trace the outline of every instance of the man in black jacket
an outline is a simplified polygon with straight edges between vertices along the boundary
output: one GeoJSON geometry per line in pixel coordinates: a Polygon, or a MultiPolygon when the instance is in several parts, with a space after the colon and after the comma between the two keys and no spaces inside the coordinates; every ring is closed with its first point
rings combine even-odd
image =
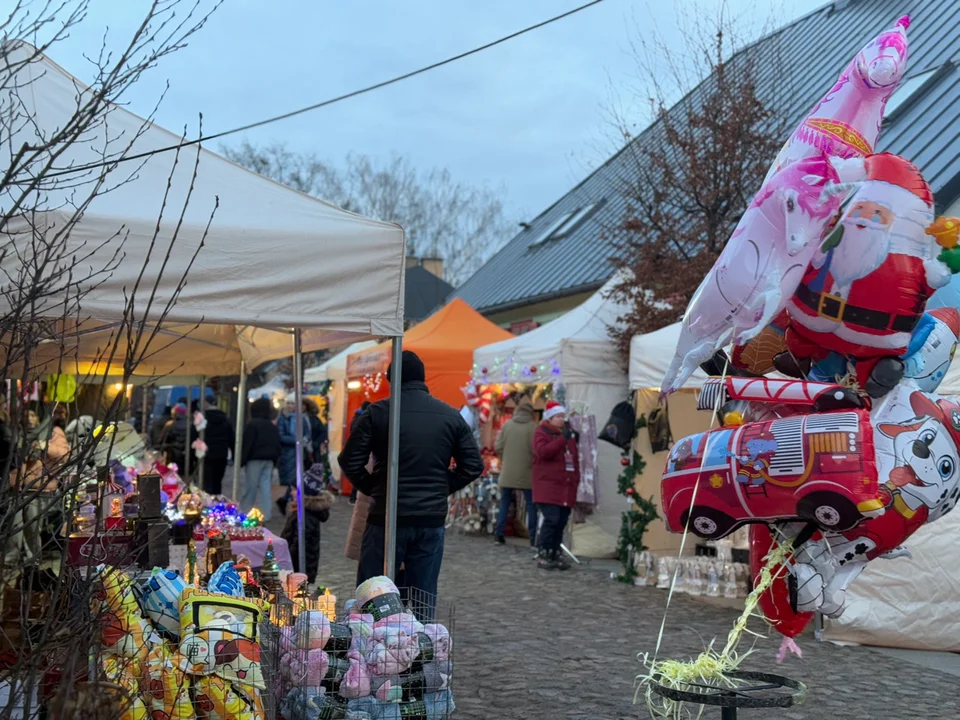
{"type": "Polygon", "coordinates": [[[271,485],[273,470],[279,460],[282,448],[278,429],[271,419],[272,407],[269,399],[261,398],[254,401],[250,406],[250,419],[243,431],[240,463],[245,475],[245,482],[242,495],[241,506],[244,512],[248,512],[254,507],[259,508],[263,514],[265,524],[272,518],[271,485]]]}
{"type": "Polygon", "coordinates": [[[204,439],[208,449],[203,459],[204,467],[204,491],[212,495],[222,495],[222,482],[228,463],[228,457],[233,453],[235,446],[235,432],[233,424],[228,416],[213,403],[212,399],[207,399],[205,417],[207,423],[204,434],[204,439]]]}
{"type": "MultiPolygon", "coordinates": [[[[405,584],[427,593],[427,598],[435,597],[442,559],[448,496],[466,486],[481,475],[484,467],[474,436],[457,410],[431,396],[426,385],[424,365],[413,351],[404,351],[402,357],[400,400],[400,427],[397,520],[396,567],[405,566],[405,584]]],[[[371,497],[372,501],[362,543],[358,582],[382,574],[384,561],[385,521],[388,455],[389,399],[372,404],[357,420],[338,461],[344,474],[362,493],[371,497]],[[372,453],[375,461],[372,475],[365,468],[372,453]]],[[[431,618],[433,613],[431,602],[420,614],[431,618]]]]}

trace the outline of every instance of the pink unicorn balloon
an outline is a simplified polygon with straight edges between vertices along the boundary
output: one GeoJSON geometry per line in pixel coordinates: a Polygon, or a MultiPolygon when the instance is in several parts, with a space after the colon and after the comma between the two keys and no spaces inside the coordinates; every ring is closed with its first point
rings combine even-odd
{"type": "Polygon", "coordinates": [[[826,155],[820,154],[790,164],[773,176],[755,197],[721,255],[692,298],[683,320],[676,353],[661,386],[666,393],[679,388],[701,363],[710,358],[717,348],[748,331],[765,327],[783,307],[794,291],[816,250],[825,226],[838,209],[840,198],[837,194],[823,191],[840,179],[826,155]]]}
{"type": "Polygon", "coordinates": [[[891,29],[878,35],[855,56],[828,93],[819,101],[787,141],[767,175],[753,203],[743,217],[717,261],[692,298],[683,319],[680,339],[672,362],[661,386],[665,393],[679,389],[701,363],[729,341],[745,342],[756,336],[782,310],[794,291],[818,244],[821,234],[842,199],[837,193],[822,193],[828,185],[861,179],[862,163],[844,163],[873,153],[880,131],[885,107],[907,68],[909,16],[902,16],[891,29]]]}
{"type": "Polygon", "coordinates": [[[893,28],[878,35],[859,52],[842,73],[834,86],[814,107],[790,137],[768,173],[767,180],[775,172],[789,163],[821,151],[834,158],[848,159],[864,157],[874,152],[879,135],[886,105],[905,72],[909,53],[906,31],[910,23],[909,15],[905,15],[897,20],[893,28]]]}

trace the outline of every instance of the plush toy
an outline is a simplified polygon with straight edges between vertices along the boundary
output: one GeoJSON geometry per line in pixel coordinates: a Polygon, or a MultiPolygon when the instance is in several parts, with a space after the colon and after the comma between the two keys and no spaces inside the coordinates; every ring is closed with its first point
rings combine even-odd
{"type": "Polygon", "coordinates": [[[134,586],[134,593],[144,614],[150,619],[156,629],[173,638],[179,638],[180,628],[179,602],[180,596],[188,584],[175,572],[159,568],[154,568],[149,578],[140,586],[134,586]]]}
{"type": "Polygon", "coordinates": [[[294,623],[293,630],[297,647],[301,649],[321,649],[325,648],[331,636],[331,624],[325,615],[320,611],[305,611],[298,614],[294,623]]]}
{"type": "Polygon", "coordinates": [[[352,650],[348,653],[349,667],[339,686],[339,693],[341,697],[352,699],[368,696],[371,691],[371,677],[364,658],[358,650],[352,650]]]}
{"type": "Polygon", "coordinates": [[[450,653],[452,649],[452,642],[448,629],[442,625],[438,624],[427,624],[422,631],[429,639],[432,644],[432,657],[438,660],[446,660],[450,657],[450,653]]]}
{"type": "Polygon", "coordinates": [[[330,663],[330,659],[327,653],[321,649],[312,649],[310,650],[297,650],[284,654],[281,659],[281,665],[294,685],[313,687],[319,687],[328,674],[330,663]]]}
{"type": "Polygon", "coordinates": [[[372,671],[375,675],[384,676],[400,674],[408,670],[420,652],[419,638],[416,633],[410,633],[405,629],[399,627],[385,626],[375,628],[369,641],[365,660],[372,671]]]}

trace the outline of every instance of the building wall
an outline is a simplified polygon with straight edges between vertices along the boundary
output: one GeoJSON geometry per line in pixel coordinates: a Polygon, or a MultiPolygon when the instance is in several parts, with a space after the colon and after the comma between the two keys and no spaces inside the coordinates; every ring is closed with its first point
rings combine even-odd
{"type": "Polygon", "coordinates": [[[527,305],[511,310],[498,313],[484,314],[488,319],[506,329],[510,329],[511,325],[532,320],[542,325],[553,320],[579,305],[591,296],[593,292],[585,292],[572,295],[544,302],[527,305]]]}

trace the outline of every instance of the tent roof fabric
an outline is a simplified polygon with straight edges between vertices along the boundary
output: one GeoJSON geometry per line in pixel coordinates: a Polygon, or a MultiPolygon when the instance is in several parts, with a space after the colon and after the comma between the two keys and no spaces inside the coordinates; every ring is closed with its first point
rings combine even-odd
{"type": "Polygon", "coordinates": [[[322,382],[329,380],[337,380],[345,378],[347,359],[351,354],[358,353],[377,345],[377,341],[369,340],[352,344],[315,367],[309,368],[304,371],[304,381],[310,383],[322,382]]]}
{"type": "MultiPolygon", "coordinates": [[[[218,337],[221,345],[202,366],[225,362],[234,371],[241,355],[251,363],[291,354],[288,328],[313,328],[303,348],[316,349],[366,337],[398,336],[403,328],[405,241],[401,227],[356,215],[273,182],[210,152],[193,147],[181,149],[178,164],[172,151],[119,166],[110,177],[116,187],[94,198],[63,244],[61,267],[75,254],[86,256],[83,264],[96,270],[116,264],[111,271],[81,282],[77,327],[64,328],[65,332],[84,331],[123,320],[128,296],[142,273],[134,316],[164,321],[172,332],[197,324],[221,326],[219,330],[203,330],[218,337]],[[283,330],[268,342],[269,335],[254,336],[253,327],[283,330]],[[148,309],[147,293],[156,281],[157,297],[148,309]],[[168,181],[171,185],[162,219],[156,232],[168,181]],[[205,229],[216,203],[220,202],[205,238],[205,229]],[[187,273],[186,285],[178,291],[178,282],[187,273]],[[164,316],[164,308],[172,298],[177,298],[164,316]]],[[[46,57],[41,56],[18,71],[22,75],[0,92],[0,112],[14,112],[19,102],[34,122],[21,122],[10,146],[41,143],[67,122],[80,99],[92,91],[46,57]],[[30,87],[14,95],[12,86],[30,87]]],[[[136,136],[128,153],[142,153],[178,144],[180,137],[115,105],[100,125],[64,149],[56,168],[89,165],[119,151],[136,136]]],[[[93,178],[65,176],[61,187],[48,191],[38,202],[51,210],[40,214],[50,236],[61,230],[75,200],[89,193],[93,178]]],[[[7,277],[17,279],[23,268],[23,253],[29,253],[31,226],[24,217],[13,220],[3,241],[7,249],[0,266],[7,277]]],[[[77,297],[77,287],[48,293],[39,313],[59,318],[66,295],[77,297]]],[[[157,366],[183,365],[177,372],[196,373],[183,346],[169,344],[176,357],[157,366]]],[[[33,49],[23,44],[5,57],[7,64],[25,59],[33,49]]],[[[90,348],[80,341],[81,362],[92,362],[90,348]]],[[[10,312],[9,298],[0,296],[0,312],[10,312]]]]}
{"type": "MultiPolygon", "coordinates": [[[[455,299],[422,322],[409,329],[403,339],[403,349],[416,352],[425,365],[428,385],[433,395],[450,404],[458,406],[462,404],[464,394],[459,390],[469,382],[474,350],[477,346],[513,337],[510,333],[486,319],[461,300],[455,299]]],[[[390,363],[392,342],[386,341],[364,352],[351,354],[347,360],[346,376],[351,379],[386,371],[390,363]]]]}
{"type": "MultiPolygon", "coordinates": [[[[630,342],[629,381],[631,390],[655,388],[659,388],[671,360],[679,339],[681,324],[678,322],[647,334],[634,336],[630,342]]],[[[699,368],[685,384],[684,388],[700,388],[707,377],[699,368]]]]}
{"type": "Polygon", "coordinates": [[[559,383],[586,382],[605,384],[624,384],[624,372],[617,356],[617,349],[609,334],[610,328],[626,310],[607,296],[613,279],[583,303],[562,316],[528,333],[500,342],[480,347],[474,352],[474,379],[478,384],[555,382],[559,383]]]}

